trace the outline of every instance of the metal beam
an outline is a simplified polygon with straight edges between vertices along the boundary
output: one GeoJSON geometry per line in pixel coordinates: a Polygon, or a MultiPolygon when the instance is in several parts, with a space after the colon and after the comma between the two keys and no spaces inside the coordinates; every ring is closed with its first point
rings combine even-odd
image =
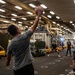
{"type": "MultiPolygon", "coordinates": [[[[34,13],[34,10],[29,7],[21,2],[17,0],[5,0],[8,2],[12,4],[17,5],[21,7],[25,10],[27,10],[33,13],[34,13]]],[[[43,18],[46,20],[50,21],[48,18],[42,15],[42,19],[43,18]]],[[[35,17],[35,14],[34,15],[35,17]]]]}
{"type": "Polygon", "coordinates": [[[0,18],[0,22],[1,20],[2,22],[7,21],[11,24],[18,25],[16,23],[10,20],[4,19],[5,18],[0,18]]]}
{"type": "Polygon", "coordinates": [[[26,10],[30,11],[30,12],[34,13],[34,11],[26,5],[21,2],[17,0],[5,0],[8,2],[14,5],[16,5],[20,6],[26,10]]]}

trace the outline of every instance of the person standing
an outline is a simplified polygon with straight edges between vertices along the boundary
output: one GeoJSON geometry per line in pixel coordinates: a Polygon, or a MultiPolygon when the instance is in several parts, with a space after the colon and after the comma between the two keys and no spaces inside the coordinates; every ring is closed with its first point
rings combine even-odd
{"type": "Polygon", "coordinates": [[[33,56],[32,56],[30,48],[29,49],[30,38],[33,33],[38,25],[39,19],[42,14],[43,11],[41,7],[38,6],[35,10],[36,16],[36,18],[33,25],[29,28],[31,29],[29,29],[23,34],[21,34],[21,33],[17,26],[13,25],[10,25],[7,30],[14,38],[12,39],[7,48],[7,53],[6,62],[6,66],[9,66],[10,64],[11,58],[13,55],[13,65],[14,75],[34,75],[34,68],[32,63],[33,61],[33,56]]]}
{"type": "Polygon", "coordinates": [[[60,56],[58,49],[57,51],[57,46],[56,42],[52,42],[52,52],[57,52],[58,56],[59,58],[60,56]]]}
{"type": "Polygon", "coordinates": [[[55,42],[53,40],[52,45],[52,52],[56,52],[57,50],[56,51],[57,46],[55,42]]]}
{"type": "Polygon", "coordinates": [[[71,43],[69,39],[68,38],[67,46],[66,57],[68,55],[68,51],[69,53],[71,58],[71,43]]]}

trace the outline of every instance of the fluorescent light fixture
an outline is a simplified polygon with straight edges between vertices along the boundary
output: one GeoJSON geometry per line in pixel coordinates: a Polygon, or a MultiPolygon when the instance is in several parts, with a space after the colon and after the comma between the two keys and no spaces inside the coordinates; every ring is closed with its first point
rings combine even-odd
{"type": "Polygon", "coordinates": [[[4,21],[2,22],[9,23],[9,21],[8,21],[4,21]]]}
{"type": "Polygon", "coordinates": [[[5,10],[1,9],[0,10],[1,12],[5,12],[5,10]]]}
{"type": "Polygon", "coordinates": [[[48,9],[46,8],[48,7],[43,4],[40,5],[40,6],[45,9],[48,9]]]}
{"type": "Polygon", "coordinates": [[[74,0],[74,4],[75,4],[75,0],[74,0]]]}
{"type": "Polygon", "coordinates": [[[5,4],[6,2],[2,0],[0,0],[0,3],[5,4]]]}
{"type": "Polygon", "coordinates": [[[60,27],[63,28],[63,26],[60,27]]]}
{"type": "Polygon", "coordinates": [[[51,15],[47,15],[48,18],[52,18],[52,16],[51,15]]]}
{"type": "Polygon", "coordinates": [[[64,29],[66,30],[65,26],[64,29]]]}
{"type": "Polygon", "coordinates": [[[71,20],[70,23],[73,23],[71,20]]]}
{"type": "Polygon", "coordinates": [[[29,22],[32,24],[33,24],[33,22],[29,22]]]}
{"type": "Polygon", "coordinates": [[[19,24],[17,25],[21,26],[23,25],[19,24]]]}
{"type": "Polygon", "coordinates": [[[23,23],[19,21],[18,23],[22,24],[23,23]]]}
{"type": "Polygon", "coordinates": [[[22,18],[24,20],[28,20],[26,18],[22,18]]]}
{"type": "Polygon", "coordinates": [[[28,26],[25,26],[25,28],[28,28],[28,26]]]}
{"type": "Polygon", "coordinates": [[[11,20],[15,21],[17,20],[13,18],[11,20]]]}
{"type": "Polygon", "coordinates": [[[26,12],[27,14],[32,15],[34,14],[30,12],[26,12]]]}
{"type": "Polygon", "coordinates": [[[5,16],[1,15],[0,16],[1,17],[5,18],[5,16]]]}
{"type": "Polygon", "coordinates": [[[45,14],[44,10],[43,13],[44,14],[45,14]]]}
{"type": "Polygon", "coordinates": [[[33,8],[37,7],[33,4],[29,4],[29,6],[31,6],[33,8]]]}
{"type": "Polygon", "coordinates": [[[11,14],[11,15],[16,17],[18,15],[15,14],[11,14]]]}
{"type": "Polygon", "coordinates": [[[41,20],[41,17],[38,18],[41,20]]]}
{"type": "Polygon", "coordinates": [[[56,24],[56,22],[51,22],[54,24],[56,24]]]}
{"type": "Polygon", "coordinates": [[[71,24],[74,26],[75,24],[71,24]]]}
{"type": "Polygon", "coordinates": [[[60,24],[57,24],[58,27],[60,24]]]}
{"type": "Polygon", "coordinates": [[[19,6],[16,6],[14,7],[20,10],[21,10],[23,9],[19,6]]]}
{"type": "Polygon", "coordinates": [[[60,19],[60,17],[58,16],[55,17],[58,19],[60,19]]]}
{"type": "Polygon", "coordinates": [[[49,12],[53,15],[56,14],[52,11],[49,12]]]}

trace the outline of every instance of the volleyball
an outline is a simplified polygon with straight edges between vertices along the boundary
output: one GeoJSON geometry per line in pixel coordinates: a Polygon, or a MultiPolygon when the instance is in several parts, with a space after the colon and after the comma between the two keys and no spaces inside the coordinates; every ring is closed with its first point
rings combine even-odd
{"type": "Polygon", "coordinates": [[[43,8],[39,6],[38,5],[35,9],[35,13],[37,16],[40,11],[42,15],[43,9],[43,8]]]}

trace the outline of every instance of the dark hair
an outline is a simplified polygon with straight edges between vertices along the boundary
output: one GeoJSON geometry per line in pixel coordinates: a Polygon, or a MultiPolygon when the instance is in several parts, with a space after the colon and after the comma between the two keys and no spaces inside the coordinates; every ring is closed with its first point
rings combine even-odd
{"type": "Polygon", "coordinates": [[[19,29],[14,25],[10,25],[7,29],[8,32],[13,36],[17,34],[18,33],[17,29],[19,29]]]}

